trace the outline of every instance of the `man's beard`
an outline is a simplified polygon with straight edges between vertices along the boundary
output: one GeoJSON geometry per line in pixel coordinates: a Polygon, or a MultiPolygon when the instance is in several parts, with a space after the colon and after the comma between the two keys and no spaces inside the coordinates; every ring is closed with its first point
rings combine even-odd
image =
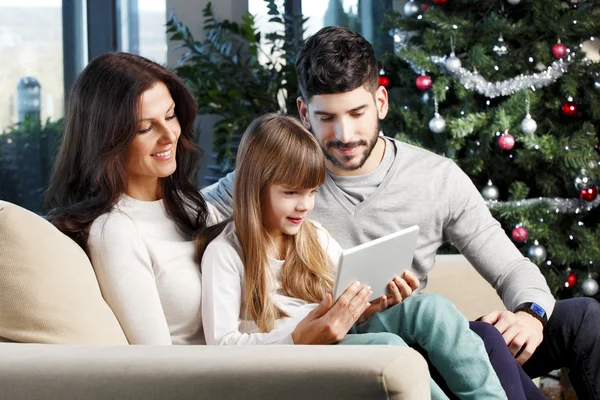
{"type": "Polygon", "coordinates": [[[380,128],[379,120],[377,119],[375,130],[371,139],[367,142],[366,140],[362,140],[346,143],[339,141],[330,141],[321,146],[325,156],[334,166],[346,171],[354,171],[362,167],[370,156],[377,142],[379,136],[380,128]],[[345,165],[343,161],[349,161],[354,157],[350,156],[342,156],[342,161],[332,153],[330,153],[330,148],[345,149],[352,148],[358,146],[366,146],[366,149],[358,163],[350,166],[345,165]]]}

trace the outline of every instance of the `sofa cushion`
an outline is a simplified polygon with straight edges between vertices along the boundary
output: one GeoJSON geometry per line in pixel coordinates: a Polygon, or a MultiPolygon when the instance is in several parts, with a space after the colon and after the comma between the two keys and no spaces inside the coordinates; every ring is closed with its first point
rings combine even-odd
{"type": "Polygon", "coordinates": [[[0,344],[0,399],[17,399],[38,400],[61,399],[110,400],[116,399],[139,400],[179,399],[268,400],[342,399],[347,400],[430,400],[429,375],[427,363],[417,351],[406,346],[354,345],[341,346],[327,345],[294,346],[289,345],[241,346],[207,346],[201,345],[179,346],[143,345],[131,346],[59,346],[12,344],[0,344]]]}
{"type": "Polygon", "coordinates": [[[463,255],[437,255],[435,264],[428,276],[428,281],[427,286],[424,292],[441,294],[451,300],[462,313],[470,320],[474,320],[493,311],[501,311],[506,309],[502,301],[494,289],[475,269],[467,260],[463,255]]]}
{"type": "Polygon", "coordinates": [[[83,344],[127,344],[127,340],[114,315],[103,299],[90,262],[84,251],[74,242],[43,218],[21,207],[4,201],[0,201],[0,341],[11,341],[28,343],[83,344]]]}

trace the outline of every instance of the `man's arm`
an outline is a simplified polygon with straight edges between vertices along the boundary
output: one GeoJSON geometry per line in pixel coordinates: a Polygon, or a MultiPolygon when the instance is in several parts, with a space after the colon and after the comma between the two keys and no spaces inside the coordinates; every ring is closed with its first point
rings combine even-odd
{"type": "Polygon", "coordinates": [[[207,202],[213,205],[218,210],[222,217],[222,219],[226,219],[232,217],[233,207],[233,191],[234,187],[235,171],[233,171],[222,178],[217,182],[201,190],[202,194],[207,202]]]}
{"type": "Polygon", "coordinates": [[[545,279],[537,266],[524,257],[508,237],[498,222],[492,216],[479,192],[470,179],[459,167],[452,163],[451,169],[448,179],[448,190],[450,190],[449,219],[446,223],[444,230],[445,237],[451,241],[487,281],[495,288],[508,310],[513,311],[521,304],[531,302],[537,303],[543,307],[549,317],[553,310],[555,302],[545,279]]]}
{"type": "Polygon", "coordinates": [[[483,317],[483,321],[493,324],[502,335],[511,352],[520,364],[525,363],[543,340],[543,324],[531,315],[516,309],[526,303],[535,303],[542,306],[548,318],[554,309],[555,301],[547,284],[538,267],[525,258],[507,236],[498,221],[494,219],[476,188],[468,176],[452,163],[448,180],[449,200],[449,218],[445,225],[444,234],[461,252],[477,270],[497,291],[509,311],[495,311],[483,317]]]}

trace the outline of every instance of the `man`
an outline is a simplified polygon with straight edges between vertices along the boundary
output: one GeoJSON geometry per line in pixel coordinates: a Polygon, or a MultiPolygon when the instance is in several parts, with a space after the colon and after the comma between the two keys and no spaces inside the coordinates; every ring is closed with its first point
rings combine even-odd
{"type": "MultiPolygon", "coordinates": [[[[296,66],[301,95],[296,101],[301,121],[320,142],[327,160],[328,175],[325,183],[319,191],[311,218],[322,223],[345,249],[416,224],[421,226],[413,266],[421,279],[421,289],[427,284],[427,274],[434,265],[436,251],[446,241],[453,243],[487,281],[494,286],[509,311],[495,311],[483,317],[483,322],[471,324],[472,329],[480,334],[491,324],[501,333],[512,354],[532,378],[561,367],[569,367],[572,382],[580,399],[600,399],[600,304],[593,299],[581,298],[555,302],[539,269],[519,252],[490,213],[472,182],[452,161],[422,149],[379,135],[379,120],[385,118],[388,108],[387,89],[377,86],[378,66],[371,45],[359,35],[338,27],[327,27],[310,37],[297,57],[296,66]]],[[[204,195],[225,215],[231,214],[232,173],[204,195]]],[[[411,289],[407,284],[403,293],[405,297],[411,294],[411,289]]],[[[496,369],[502,379],[503,371],[496,369]]]]}

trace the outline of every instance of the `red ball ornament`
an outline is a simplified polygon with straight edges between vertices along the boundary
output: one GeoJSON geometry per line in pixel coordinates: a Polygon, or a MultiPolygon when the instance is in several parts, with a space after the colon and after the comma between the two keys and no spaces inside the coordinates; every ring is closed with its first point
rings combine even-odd
{"type": "Polygon", "coordinates": [[[598,188],[594,186],[595,187],[590,187],[586,189],[581,190],[580,193],[580,198],[586,202],[590,202],[594,201],[597,197],[598,193],[598,188]]]}
{"type": "Polygon", "coordinates": [[[561,111],[564,116],[569,117],[576,117],[578,114],[578,107],[576,103],[572,101],[566,101],[561,107],[561,111]]]}
{"type": "Polygon", "coordinates": [[[519,225],[512,230],[512,237],[514,241],[521,243],[525,243],[527,240],[529,235],[528,231],[524,226],[520,225],[519,225]]]}
{"type": "Polygon", "coordinates": [[[427,11],[429,7],[429,4],[425,3],[422,4],[422,9],[423,11],[427,11]]]}
{"type": "Polygon", "coordinates": [[[515,143],[515,139],[512,135],[507,132],[504,132],[498,139],[498,143],[499,147],[503,150],[510,150],[514,147],[515,143]]]}
{"type": "Polygon", "coordinates": [[[390,81],[388,77],[384,75],[380,75],[378,78],[378,85],[387,88],[390,86],[390,81]]]}
{"type": "Polygon", "coordinates": [[[426,75],[420,75],[416,80],[416,86],[419,90],[424,91],[430,89],[432,85],[432,80],[430,76],[426,75]]]}
{"type": "Polygon", "coordinates": [[[552,53],[555,58],[559,59],[564,57],[567,53],[567,47],[559,41],[559,42],[552,46],[552,53]]]}
{"type": "Polygon", "coordinates": [[[447,4],[447,0],[434,0],[434,4],[443,6],[447,4]]]}
{"type": "Polygon", "coordinates": [[[572,273],[570,273],[567,278],[567,281],[568,287],[572,287],[576,285],[578,279],[576,274],[572,273]]]}

